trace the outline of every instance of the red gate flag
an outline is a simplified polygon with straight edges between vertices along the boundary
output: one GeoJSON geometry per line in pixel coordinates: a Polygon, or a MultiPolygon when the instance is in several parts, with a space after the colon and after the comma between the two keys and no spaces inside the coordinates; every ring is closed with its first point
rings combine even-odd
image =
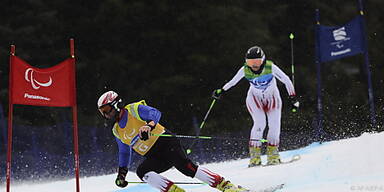
{"type": "Polygon", "coordinates": [[[49,68],[44,69],[33,67],[18,57],[16,56],[11,56],[11,79],[12,98],[13,104],[33,105],[44,106],[52,106],[63,107],[72,106],[76,103],[74,97],[75,93],[74,80],[75,82],[74,58],[69,58],[57,65],[49,68]]]}
{"type": "Polygon", "coordinates": [[[15,46],[11,44],[10,55],[10,65],[9,88],[9,100],[8,123],[7,157],[6,184],[7,192],[10,192],[11,168],[12,142],[13,104],[32,105],[56,107],[71,107],[73,116],[73,134],[74,156],[76,183],[76,192],[80,192],[79,169],[79,161],[77,115],[76,93],[75,70],[75,62],[74,39],[70,38],[70,57],[56,66],[44,69],[33,67],[15,55],[15,46]]]}

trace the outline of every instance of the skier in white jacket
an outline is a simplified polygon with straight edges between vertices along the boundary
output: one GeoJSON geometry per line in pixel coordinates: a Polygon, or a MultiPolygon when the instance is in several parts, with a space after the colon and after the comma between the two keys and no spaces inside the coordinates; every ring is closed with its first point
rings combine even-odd
{"type": "Polygon", "coordinates": [[[263,50],[257,46],[253,47],[249,48],[245,56],[245,64],[241,67],[233,78],[221,88],[214,91],[212,96],[216,99],[220,98],[221,94],[237,84],[243,77],[249,81],[250,85],[246,99],[246,103],[248,110],[252,117],[253,121],[253,126],[251,130],[249,146],[250,158],[249,167],[257,166],[261,165],[261,149],[262,143],[259,141],[262,139],[264,130],[268,122],[269,130],[267,136],[268,143],[267,148],[267,164],[278,164],[281,162],[278,150],[280,139],[281,118],[282,102],[275,78],[284,83],[292,104],[295,109],[299,107],[299,103],[295,98],[296,93],[292,82],[286,74],[271,61],[266,59],[263,50]]]}

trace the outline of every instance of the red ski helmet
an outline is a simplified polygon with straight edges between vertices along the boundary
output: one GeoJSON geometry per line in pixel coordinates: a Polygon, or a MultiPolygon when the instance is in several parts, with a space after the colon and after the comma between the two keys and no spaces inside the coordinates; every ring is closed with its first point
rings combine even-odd
{"type": "Polygon", "coordinates": [[[106,92],[99,97],[97,104],[99,112],[101,113],[103,117],[107,117],[105,115],[112,111],[112,109],[119,111],[119,107],[118,106],[122,101],[117,93],[113,91],[109,91],[107,92],[106,92]]]}

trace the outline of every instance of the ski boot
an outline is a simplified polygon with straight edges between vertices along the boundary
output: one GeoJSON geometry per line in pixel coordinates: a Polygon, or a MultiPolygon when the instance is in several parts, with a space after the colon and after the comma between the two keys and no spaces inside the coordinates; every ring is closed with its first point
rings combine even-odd
{"type": "Polygon", "coordinates": [[[262,165],[261,164],[261,148],[259,147],[250,146],[249,148],[250,154],[250,161],[248,167],[253,167],[262,165]]]}
{"type": "Polygon", "coordinates": [[[216,187],[218,189],[223,192],[248,192],[250,191],[246,189],[241,187],[236,186],[229,181],[226,181],[223,177],[222,180],[216,187]]]}
{"type": "Polygon", "coordinates": [[[168,190],[167,192],[185,192],[185,190],[181,188],[174,184],[172,184],[168,190]]]}
{"type": "Polygon", "coordinates": [[[276,165],[281,163],[281,162],[278,150],[278,146],[268,145],[267,148],[267,165],[276,165]]]}

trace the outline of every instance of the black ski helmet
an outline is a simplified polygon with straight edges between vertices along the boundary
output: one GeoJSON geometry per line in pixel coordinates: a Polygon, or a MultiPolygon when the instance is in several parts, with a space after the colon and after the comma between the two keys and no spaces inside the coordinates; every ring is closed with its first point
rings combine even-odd
{"type": "Polygon", "coordinates": [[[262,59],[262,60],[264,64],[265,56],[265,55],[262,49],[258,46],[254,46],[250,48],[249,48],[246,53],[245,55],[245,59],[262,59]]]}

